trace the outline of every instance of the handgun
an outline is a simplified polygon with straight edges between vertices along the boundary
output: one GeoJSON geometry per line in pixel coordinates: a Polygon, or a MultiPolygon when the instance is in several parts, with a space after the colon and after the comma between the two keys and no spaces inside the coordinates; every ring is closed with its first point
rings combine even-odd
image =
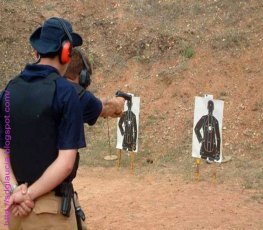
{"type": "Polygon", "coordinates": [[[62,197],[61,210],[61,214],[68,217],[70,216],[71,205],[71,201],[73,196],[73,190],[72,183],[69,183],[65,182],[63,183],[62,184],[62,197]]]}
{"type": "Polygon", "coordinates": [[[132,96],[119,90],[118,90],[115,95],[117,96],[115,97],[123,97],[125,100],[130,101],[132,100],[132,96]]]}

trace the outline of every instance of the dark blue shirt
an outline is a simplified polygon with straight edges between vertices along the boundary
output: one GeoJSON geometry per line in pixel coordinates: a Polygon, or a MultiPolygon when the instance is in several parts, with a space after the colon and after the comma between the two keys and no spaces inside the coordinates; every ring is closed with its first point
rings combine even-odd
{"type": "MultiPolygon", "coordinates": [[[[58,127],[58,142],[57,146],[59,150],[73,149],[77,149],[82,148],[86,146],[85,139],[81,106],[79,99],[74,88],[67,80],[62,77],[58,77],[56,80],[56,89],[53,101],[53,107],[58,127]]],[[[44,77],[54,72],[58,73],[57,69],[51,66],[46,65],[34,64],[28,64],[25,68],[21,73],[21,77],[27,79],[31,79],[37,77],[44,77]]],[[[0,117],[0,148],[4,148],[4,121],[3,117],[0,117]]]]}
{"type": "Polygon", "coordinates": [[[83,115],[83,119],[84,123],[88,123],[91,126],[95,124],[102,110],[102,102],[91,93],[92,92],[86,91],[82,97],[80,99],[83,115]]]}

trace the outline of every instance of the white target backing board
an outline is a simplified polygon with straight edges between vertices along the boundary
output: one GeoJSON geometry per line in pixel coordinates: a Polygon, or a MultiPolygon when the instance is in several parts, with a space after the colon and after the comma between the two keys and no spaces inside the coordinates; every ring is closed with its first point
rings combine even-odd
{"type": "Polygon", "coordinates": [[[192,157],[198,158],[209,159],[216,162],[221,162],[223,157],[222,152],[222,132],[223,114],[224,102],[221,100],[214,100],[212,95],[205,95],[205,97],[195,97],[194,121],[193,125],[192,150],[192,157]]]}
{"type": "Polygon", "coordinates": [[[139,123],[140,101],[140,97],[136,97],[131,94],[132,98],[131,102],[126,100],[122,117],[117,119],[117,143],[116,148],[118,149],[122,149],[126,151],[132,151],[132,150],[137,153],[138,151],[138,145],[139,127],[139,123]]]}

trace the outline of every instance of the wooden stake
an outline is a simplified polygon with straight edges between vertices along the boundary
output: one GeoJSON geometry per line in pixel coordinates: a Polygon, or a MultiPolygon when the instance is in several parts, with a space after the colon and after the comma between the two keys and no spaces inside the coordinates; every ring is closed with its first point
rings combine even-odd
{"type": "Polygon", "coordinates": [[[212,178],[214,185],[216,185],[217,179],[217,163],[215,162],[213,162],[214,166],[213,164],[213,169],[212,178]]]}
{"type": "Polygon", "coordinates": [[[134,171],[134,167],[135,157],[135,153],[136,152],[132,151],[130,157],[131,159],[130,164],[130,168],[132,171],[133,173],[134,171]]]}
{"type": "Polygon", "coordinates": [[[122,152],[121,148],[120,150],[119,148],[117,155],[118,155],[117,168],[119,169],[121,164],[122,152]]]}
{"type": "Polygon", "coordinates": [[[196,161],[196,179],[195,177],[196,181],[198,181],[200,180],[200,167],[201,159],[197,158],[196,161]]]}

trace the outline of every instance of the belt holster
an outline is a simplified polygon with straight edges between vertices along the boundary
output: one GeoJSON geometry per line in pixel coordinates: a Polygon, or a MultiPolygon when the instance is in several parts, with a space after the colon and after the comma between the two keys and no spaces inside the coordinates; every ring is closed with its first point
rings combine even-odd
{"type": "Polygon", "coordinates": [[[62,197],[61,212],[61,214],[68,217],[70,216],[71,206],[71,200],[73,197],[74,191],[72,182],[73,180],[76,176],[79,164],[79,158],[80,160],[79,152],[77,152],[76,158],[74,164],[73,169],[69,176],[67,177],[63,183],[58,186],[55,190],[55,194],[62,197]]]}
{"type": "Polygon", "coordinates": [[[68,217],[70,216],[71,206],[71,201],[73,197],[73,186],[71,182],[64,182],[60,185],[62,198],[61,209],[61,214],[68,217]]]}

